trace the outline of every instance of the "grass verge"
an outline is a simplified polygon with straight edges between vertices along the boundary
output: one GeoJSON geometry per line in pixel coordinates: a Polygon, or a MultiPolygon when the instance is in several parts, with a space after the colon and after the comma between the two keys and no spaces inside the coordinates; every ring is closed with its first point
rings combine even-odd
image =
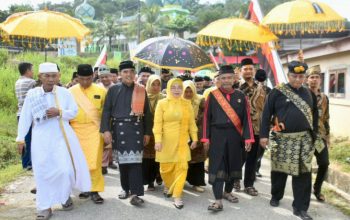
{"type": "Polygon", "coordinates": [[[350,217],[350,210],[349,201],[344,198],[339,194],[332,190],[326,187],[323,187],[322,193],[324,194],[326,198],[326,202],[330,204],[338,209],[344,214],[350,217]]]}
{"type": "Polygon", "coordinates": [[[4,189],[4,187],[10,183],[15,180],[20,176],[24,175],[27,172],[22,168],[21,164],[16,164],[18,165],[10,165],[5,168],[1,169],[0,170],[0,194],[4,189]]]}

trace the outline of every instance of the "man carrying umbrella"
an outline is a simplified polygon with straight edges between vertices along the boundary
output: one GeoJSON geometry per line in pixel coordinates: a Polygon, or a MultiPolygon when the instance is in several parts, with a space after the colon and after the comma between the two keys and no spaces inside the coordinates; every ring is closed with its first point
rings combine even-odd
{"type": "Polygon", "coordinates": [[[279,201],[283,198],[285,186],[288,175],[292,175],[292,185],[294,198],[293,205],[293,214],[303,219],[313,219],[307,213],[310,204],[311,188],[311,164],[314,151],[314,143],[318,128],[318,119],[317,100],[314,94],[307,88],[302,86],[305,79],[305,73],[308,67],[306,64],[298,61],[292,61],[288,66],[289,71],[288,76],[289,84],[282,84],[271,90],[267,99],[264,107],[260,131],[260,143],[265,149],[269,141],[270,125],[272,117],[275,125],[270,135],[271,159],[271,191],[272,197],[269,204],[274,207],[279,206],[279,201]]]}
{"type": "Polygon", "coordinates": [[[208,207],[208,210],[215,211],[220,211],[223,209],[222,200],[224,198],[233,203],[238,202],[238,198],[232,195],[233,181],[242,177],[242,142],[245,142],[245,150],[250,151],[252,142],[254,142],[254,136],[251,123],[250,114],[250,110],[248,101],[244,94],[240,91],[232,88],[234,81],[234,71],[232,66],[227,65],[220,67],[218,79],[220,82],[220,87],[210,92],[206,102],[203,124],[203,137],[201,141],[204,142],[204,147],[209,150],[209,183],[213,185],[213,190],[216,201],[208,207]]]}
{"type": "Polygon", "coordinates": [[[240,90],[249,98],[249,103],[251,107],[250,115],[251,115],[254,133],[254,137],[255,141],[253,145],[251,150],[244,156],[245,167],[244,184],[244,192],[252,196],[258,196],[258,191],[254,187],[255,176],[257,160],[257,156],[259,148],[259,137],[260,121],[260,117],[262,112],[262,108],[258,108],[256,101],[258,97],[262,96],[263,100],[266,96],[266,92],[262,89],[258,89],[258,84],[254,80],[255,68],[252,59],[246,58],[241,61],[241,70],[242,76],[245,82],[240,86],[240,90]]]}
{"type": "Polygon", "coordinates": [[[320,92],[320,86],[321,80],[320,76],[321,72],[319,65],[309,68],[307,78],[307,83],[311,91],[316,95],[317,99],[317,104],[319,111],[319,119],[318,130],[321,138],[321,142],[320,148],[316,147],[315,152],[315,156],[317,161],[318,167],[317,175],[316,180],[313,187],[314,189],[314,194],[318,201],[324,202],[325,198],[323,194],[321,194],[321,189],[323,181],[325,180],[329,164],[329,157],[328,148],[330,143],[330,139],[329,135],[330,133],[329,118],[329,102],[328,97],[324,94],[320,92]]]}

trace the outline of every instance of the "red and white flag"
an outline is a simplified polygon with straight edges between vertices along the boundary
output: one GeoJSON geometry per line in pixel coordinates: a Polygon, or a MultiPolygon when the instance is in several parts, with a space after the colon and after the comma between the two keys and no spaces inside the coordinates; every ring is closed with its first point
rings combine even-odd
{"type": "MultiPolygon", "coordinates": [[[[265,70],[270,81],[272,85],[276,85],[280,83],[284,83],[287,82],[287,78],[284,72],[283,67],[281,61],[277,52],[273,47],[273,43],[266,43],[261,45],[261,50],[259,49],[257,54],[260,62],[261,68],[265,70]]],[[[263,14],[258,0],[251,0],[246,17],[246,19],[250,20],[259,25],[263,18],[263,14]]]]}
{"type": "Polygon", "coordinates": [[[94,66],[95,67],[97,67],[101,65],[105,65],[107,61],[107,47],[105,44],[94,66]]]}

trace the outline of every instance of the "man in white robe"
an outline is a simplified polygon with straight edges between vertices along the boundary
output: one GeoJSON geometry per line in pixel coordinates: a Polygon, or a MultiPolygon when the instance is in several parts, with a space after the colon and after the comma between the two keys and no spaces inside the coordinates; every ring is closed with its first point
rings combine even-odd
{"type": "Polygon", "coordinates": [[[60,75],[56,64],[52,63],[44,63],[39,66],[40,79],[42,83],[42,87],[38,87],[30,90],[26,98],[22,109],[18,126],[18,135],[16,140],[18,144],[18,149],[21,153],[24,146],[24,138],[33,123],[32,138],[32,162],[35,180],[37,188],[36,203],[38,212],[37,217],[38,220],[49,219],[52,214],[51,207],[57,204],[62,204],[63,210],[70,210],[74,207],[70,197],[73,188],[83,192],[90,190],[91,186],[90,176],[88,166],[76,135],[69,124],[69,120],[73,119],[78,112],[78,108],[72,96],[68,90],[62,87],[56,86],[59,81],[60,75]]]}

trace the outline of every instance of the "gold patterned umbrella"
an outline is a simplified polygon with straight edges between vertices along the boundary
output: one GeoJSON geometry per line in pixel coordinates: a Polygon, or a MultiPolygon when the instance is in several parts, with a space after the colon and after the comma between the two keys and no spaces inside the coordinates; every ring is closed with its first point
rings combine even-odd
{"type": "Polygon", "coordinates": [[[220,19],[211,23],[197,33],[197,43],[201,46],[216,46],[225,47],[231,50],[232,49],[240,50],[240,51],[252,49],[257,49],[261,44],[266,43],[272,41],[277,41],[278,39],[269,29],[263,26],[257,25],[252,22],[245,19],[235,18],[227,18],[225,19],[220,19]]]}
{"type": "Polygon", "coordinates": [[[344,25],[345,19],[341,16],[329,6],[325,3],[317,2],[309,0],[295,0],[293,1],[287,2],[279,5],[272,9],[262,20],[262,24],[268,26],[272,32],[278,35],[285,35],[289,34],[294,35],[298,34],[302,35],[306,33],[325,33],[341,31],[344,29],[344,25]]]}

